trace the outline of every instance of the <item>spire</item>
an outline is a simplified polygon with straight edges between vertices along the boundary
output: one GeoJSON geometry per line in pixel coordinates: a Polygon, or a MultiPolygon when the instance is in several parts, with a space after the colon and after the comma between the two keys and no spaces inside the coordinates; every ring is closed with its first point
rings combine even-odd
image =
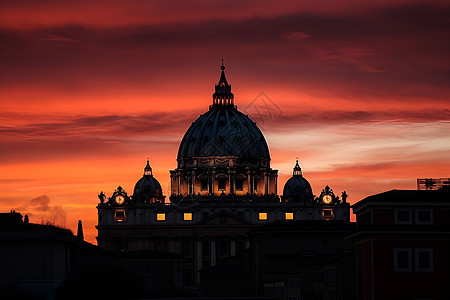
{"type": "Polygon", "coordinates": [[[144,176],[152,176],[152,168],[151,168],[149,163],[149,159],[147,157],[147,163],[144,169],[144,176]]]}
{"type": "Polygon", "coordinates": [[[302,176],[302,173],[300,165],[299,167],[298,158],[296,161],[296,164],[293,169],[293,176],[302,176]]]}
{"type": "Polygon", "coordinates": [[[232,92],[231,94],[231,85],[229,85],[226,79],[225,72],[224,59],[221,60],[222,64],[220,68],[221,70],[221,75],[219,81],[217,85],[215,85],[215,92],[213,95],[213,104],[214,106],[221,105],[219,106],[226,105],[234,105],[234,96],[232,92]]]}
{"type": "Polygon", "coordinates": [[[77,237],[80,240],[84,240],[84,236],[83,231],[82,222],[80,219],[78,222],[77,237]]]}

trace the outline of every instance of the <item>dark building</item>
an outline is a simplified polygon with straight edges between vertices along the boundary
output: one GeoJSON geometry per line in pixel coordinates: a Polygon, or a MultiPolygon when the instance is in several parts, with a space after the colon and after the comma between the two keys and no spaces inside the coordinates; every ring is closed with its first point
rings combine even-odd
{"type": "Polygon", "coordinates": [[[69,230],[50,225],[33,224],[23,220],[20,213],[13,212],[9,213],[0,213],[0,299],[41,299],[45,300],[62,299],[126,299],[131,298],[181,296],[182,260],[181,255],[148,251],[124,252],[113,253],[83,241],[78,233],[77,237],[69,230]]]}
{"type": "Polygon", "coordinates": [[[250,270],[252,270],[250,279],[253,292],[257,295],[268,297],[277,297],[281,299],[356,299],[354,243],[345,237],[355,232],[355,224],[344,221],[333,220],[329,221],[319,220],[307,221],[275,222],[253,230],[250,234],[251,240],[250,257],[251,263],[250,270]]]}
{"type": "Polygon", "coordinates": [[[166,199],[148,161],[130,196],[120,185],[108,198],[102,191],[99,195],[97,247],[83,241],[82,222],[78,224],[77,237],[69,230],[47,225],[31,224],[18,213],[0,214],[0,297],[8,299],[104,299],[190,297],[253,297],[288,300],[363,299],[367,300],[384,299],[430,300],[449,299],[450,295],[447,285],[450,281],[450,191],[448,178],[418,180],[418,191],[394,190],[370,196],[352,205],[358,222],[350,223],[350,206],[344,191],[339,198],[328,185],[316,197],[297,160],[280,196],[276,193],[278,171],[271,168],[269,148],[261,131],[249,117],[238,111],[222,65],[219,83],[215,87],[213,102],[208,111],[191,124],[181,142],[177,159],[177,168],[171,171],[171,195],[166,199]]]}
{"type": "Polygon", "coordinates": [[[13,211],[9,213],[0,213],[0,298],[5,299],[54,299],[58,288],[71,272],[79,267],[84,261],[88,261],[95,256],[103,256],[103,252],[96,247],[81,240],[72,234],[70,230],[60,228],[50,225],[33,224],[23,220],[22,215],[13,211]]]}
{"type": "Polygon", "coordinates": [[[126,252],[145,250],[180,254],[183,258],[183,287],[199,288],[200,270],[216,266],[219,262],[238,255],[250,247],[249,231],[275,221],[324,220],[338,220],[349,223],[350,215],[350,206],[346,201],[347,196],[344,191],[341,200],[327,185],[318,197],[314,196],[309,182],[304,178],[299,163],[295,163],[292,176],[286,183],[281,197],[277,195],[277,181],[278,171],[271,168],[269,148],[262,132],[250,118],[239,111],[234,103],[234,96],[225,76],[225,68],[222,64],[220,78],[213,95],[213,101],[208,111],[195,120],[186,132],[180,144],[177,159],[177,168],[170,171],[171,191],[169,202],[165,201],[159,182],[154,178],[148,160],[142,177],[137,183],[131,196],[120,185],[109,198],[102,191],[98,207],[98,243],[100,247],[113,251],[126,252]]]}
{"type": "Polygon", "coordinates": [[[353,210],[356,215],[358,229],[356,233],[351,236],[357,247],[357,259],[358,299],[372,300],[377,299],[431,299],[438,300],[450,299],[450,291],[448,287],[450,280],[450,191],[448,186],[437,190],[393,190],[367,197],[353,205],[353,210]]]}

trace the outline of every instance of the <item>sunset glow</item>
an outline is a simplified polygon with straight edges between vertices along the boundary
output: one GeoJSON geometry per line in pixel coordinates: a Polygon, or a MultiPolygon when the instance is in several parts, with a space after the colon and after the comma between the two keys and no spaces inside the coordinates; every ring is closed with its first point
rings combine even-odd
{"type": "Polygon", "coordinates": [[[209,108],[220,73],[220,59],[225,58],[227,78],[232,87],[238,109],[252,118],[264,133],[271,153],[271,168],[279,170],[278,194],[282,193],[284,184],[291,175],[297,156],[304,176],[311,184],[315,196],[328,184],[339,196],[344,189],[349,195],[348,202],[354,203],[369,195],[392,189],[416,189],[416,179],[424,177],[442,178],[450,176],[450,5],[448,1],[383,0],[375,3],[360,1],[245,1],[52,1],[0,1],[0,106],[1,213],[13,210],[28,215],[33,223],[50,222],[76,231],[78,219],[83,221],[85,239],[95,244],[98,195],[102,190],[109,197],[120,184],[131,195],[136,182],[142,177],[147,157],[166,198],[170,195],[170,170],[175,168],[179,143],[190,124],[209,108]]]}

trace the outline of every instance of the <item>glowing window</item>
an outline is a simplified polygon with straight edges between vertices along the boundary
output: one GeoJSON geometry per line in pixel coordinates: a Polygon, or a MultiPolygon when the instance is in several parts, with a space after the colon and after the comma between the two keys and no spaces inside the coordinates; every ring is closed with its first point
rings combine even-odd
{"type": "Polygon", "coordinates": [[[157,213],[157,221],[165,221],[165,213],[157,213]]]}
{"type": "Polygon", "coordinates": [[[236,191],[243,191],[243,180],[241,179],[236,179],[235,183],[236,191]]]}
{"type": "Polygon", "coordinates": [[[225,189],[226,182],[225,179],[219,179],[218,182],[218,190],[221,191],[225,191],[226,187],[225,189]]]}
{"type": "Polygon", "coordinates": [[[265,212],[260,212],[259,215],[259,220],[267,220],[267,213],[265,212]]]}
{"type": "Polygon", "coordinates": [[[322,218],[325,220],[330,220],[334,218],[333,214],[333,210],[331,209],[323,209],[322,214],[322,218]]]}
{"type": "Polygon", "coordinates": [[[121,222],[125,221],[126,217],[125,215],[125,211],[123,210],[116,210],[115,213],[115,221],[117,222],[121,222]]]}
{"type": "Polygon", "coordinates": [[[187,221],[192,221],[192,213],[184,213],[184,220],[187,221]]]}
{"type": "Polygon", "coordinates": [[[293,220],[294,218],[293,213],[289,212],[286,212],[285,215],[285,220],[293,220]]]}
{"type": "Polygon", "coordinates": [[[200,179],[201,185],[201,189],[202,191],[206,191],[208,188],[208,183],[206,179],[202,179],[201,181],[200,179]]]}

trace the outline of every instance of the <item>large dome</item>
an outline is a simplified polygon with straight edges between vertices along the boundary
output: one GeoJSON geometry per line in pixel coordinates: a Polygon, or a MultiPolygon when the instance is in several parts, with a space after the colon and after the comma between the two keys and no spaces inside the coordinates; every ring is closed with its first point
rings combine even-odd
{"type": "MultiPolygon", "coordinates": [[[[273,201],[275,197],[266,197],[267,195],[276,194],[278,171],[270,169],[270,156],[269,149],[264,136],[256,124],[246,115],[238,111],[234,103],[234,96],[225,76],[225,68],[222,63],[219,82],[215,86],[215,91],[213,95],[213,102],[208,111],[203,114],[189,127],[181,141],[178,152],[176,169],[170,171],[171,185],[171,202],[178,203],[187,196],[204,196],[219,195],[226,197],[253,195],[264,196],[266,200],[273,201]]],[[[188,201],[193,201],[194,198],[189,198],[188,201]]]]}
{"type": "Polygon", "coordinates": [[[271,161],[268,146],[262,133],[255,123],[246,115],[238,111],[234,103],[234,96],[224,74],[225,67],[222,64],[220,80],[215,87],[215,92],[213,95],[213,105],[211,105],[209,111],[199,117],[189,128],[181,141],[178,153],[178,161],[185,159],[203,157],[215,157],[232,156],[244,159],[254,159],[271,161]]]}
{"type": "Polygon", "coordinates": [[[230,156],[234,156],[242,158],[260,158],[270,160],[270,156],[268,146],[262,133],[255,123],[247,116],[237,110],[235,106],[227,105],[212,105],[209,111],[202,115],[189,127],[182,140],[179,148],[178,159],[197,157],[230,156]]]}

